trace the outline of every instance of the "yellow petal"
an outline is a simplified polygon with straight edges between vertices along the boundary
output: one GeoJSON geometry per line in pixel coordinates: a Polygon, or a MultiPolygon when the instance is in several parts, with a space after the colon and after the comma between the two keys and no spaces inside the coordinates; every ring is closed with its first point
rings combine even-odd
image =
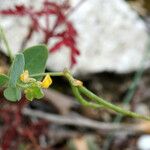
{"type": "Polygon", "coordinates": [[[26,82],[25,83],[29,81],[29,74],[28,70],[26,70],[20,75],[20,79],[22,82],[26,82]]]}
{"type": "Polygon", "coordinates": [[[52,84],[52,80],[49,74],[47,74],[41,83],[41,87],[43,88],[47,88],[52,84]]]}

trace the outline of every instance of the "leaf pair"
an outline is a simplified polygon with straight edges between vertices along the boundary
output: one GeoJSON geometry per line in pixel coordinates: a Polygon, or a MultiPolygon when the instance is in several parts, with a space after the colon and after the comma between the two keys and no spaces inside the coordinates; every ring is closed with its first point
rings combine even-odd
{"type": "MultiPolygon", "coordinates": [[[[13,102],[17,101],[21,99],[21,91],[22,89],[19,84],[20,84],[20,76],[23,72],[24,70],[28,70],[30,75],[41,73],[43,73],[45,70],[46,63],[48,56],[48,50],[46,46],[44,45],[36,45],[38,46],[34,46],[27,49],[22,53],[17,54],[14,59],[10,69],[9,75],[8,76],[1,74],[0,75],[0,86],[8,87],[4,90],[4,95],[6,99],[13,102]]],[[[36,89],[34,86],[34,93],[32,89],[32,97],[32,98],[30,96],[27,96],[31,98],[28,99],[30,99],[42,97],[43,96],[42,92],[41,94],[38,94],[39,92],[40,91],[37,86],[36,89]],[[39,96],[34,96],[37,95],[39,96]],[[36,92],[37,94],[35,94],[36,92]]],[[[42,79],[38,77],[37,80],[38,80],[42,79]]],[[[29,93],[27,94],[29,95],[29,93]]]]}

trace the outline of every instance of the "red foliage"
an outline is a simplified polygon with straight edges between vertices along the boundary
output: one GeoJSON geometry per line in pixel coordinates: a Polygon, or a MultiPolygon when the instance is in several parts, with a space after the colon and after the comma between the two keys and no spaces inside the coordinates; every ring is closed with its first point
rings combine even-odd
{"type": "MultiPolygon", "coordinates": [[[[24,139],[24,141],[30,141],[30,142],[34,148],[35,149],[40,149],[40,147],[37,140],[39,139],[40,135],[46,134],[47,133],[43,131],[46,131],[48,126],[48,122],[41,120],[37,121],[36,123],[32,122],[29,118],[27,119],[21,112],[24,106],[25,107],[27,105],[27,101],[24,99],[23,99],[17,103],[13,104],[12,103],[10,104],[4,100],[0,99],[2,109],[1,107],[0,112],[0,119],[2,119],[3,127],[1,127],[1,131],[2,135],[1,138],[1,142],[0,144],[2,149],[5,150],[14,149],[18,149],[19,144],[21,144],[21,143],[20,139],[24,139]]],[[[0,94],[1,96],[1,92],[0,94]]]]}
{"type": "Polygon", "coordinates": [[[20,17],[27,16],[31,19],[31,24],[29,28],[29,31],[23,43],[23,45],[31,38],[34,32],[42,31],[44,34],[44,38],[43,43],[47,44],[50,39],[53,38],[57,38],[58,40],[58,42],[50,48],[48,49],[52,52],[58,51],[62,46],[66,46],[70,48],[71,52],[71,57],[70,55],[71,61],[71,66],[75,64],[76,62],[76,56],[79,55],[79,50],[77,49],[76,42],[77,33],[74,27],[73,26],[72,22],[70,22],[67,18],[67,13],[65,13],[69,10],[70,6],[69,6],[67,1],[66,1],[62,4],[58,4],[53,2],[45,1],[44,3],[43,1],[43,6],[41,10],[37,11],[33,9],[35,8],[29,7],[30,8],[23,6],[25,5],[18,5],[13,9],[1,10],[0,13],[2,15],[16,16],[20,17]],[[49,20],[51,16],[55,16],[56,18],[54,25],[50,28],[49,24],[49,20]],[[46,26],[45,28],[41,26],[39,21],[40,17],[43,17],[44,15],[45,19],[46,26]],[[57,33],[57,31],[55,31],[63,25],[65,25],[65,29],[61,32],[57,33]]]}

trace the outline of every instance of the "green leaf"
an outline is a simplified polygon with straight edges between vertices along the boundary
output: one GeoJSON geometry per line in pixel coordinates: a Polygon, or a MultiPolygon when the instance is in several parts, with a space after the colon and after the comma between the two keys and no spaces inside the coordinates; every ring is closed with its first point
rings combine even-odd
{"type": "MultiPolygon", "coordinates": [[[[25,70],[28,70],[30,75],[39,73],[43,73],[45,70],[46,63],[48,56],[48,50],[46,46],[44,45],[36,45],[38,46],[34,46],[29,48],[23,51],[25,52],[23,52],[25,59],[25,70]]],[[[39,77],[38,79],[40,79],[39,77]]]]}
{"type": "Polygon", "coordinates": [[[41,99],[44,95],[42,89],[35,84],[36,85],[32,85],[32,86],[27,88],[25,91],[25,95],[28,100],[32,101],[34,99],[41,99]]]}
{"type": "Polygon", "coordinates": [[[42,89],[38,87],[34,87],[34,97],[37,99],[41,99],[44,95],[42,89]]]}
{"type": "Polygon", "coordinates": [[[8,100],[12,102],[15,102],[21,99],[21,90],[19,88],[15,87],[8,87],[8,88],[4,90],[4,97],[8,100]]]}
{"type": "Polygon", "coordinates": [[[34,99],[34,96],[32,92],[26,92],[25,96],[26,98],[27,99],[31,101],[34,99]]]}
{"type": "Polygon", "coordinates": [[[15,57],[11,67],[10,73],[9,77],[10,75],[9,82],[9,86],[14,87],[16,86],[17,82],[17,81],[22,73],[23,73],[25,64],[24,55],[22,54],[17,54],[15,57]]]}
{"type": "Polygon", "coordinates": [[[9,80],[8,76],[4,75],[5,74],[0,74],[0,86],[3,86],[7,84],[9,80]]]}

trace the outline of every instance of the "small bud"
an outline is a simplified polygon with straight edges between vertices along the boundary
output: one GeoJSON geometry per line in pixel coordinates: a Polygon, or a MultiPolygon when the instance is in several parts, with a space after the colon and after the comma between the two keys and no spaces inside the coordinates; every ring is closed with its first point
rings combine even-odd
{"type": "Polygon", "coordinates": [[[29,74],[28,70],[26,70],[20,75],[20,79],[21,81],[26,83],[29,82],[30,78],[29,80],[29,74]]]}
{"type": "Polygon", "coordinates": [[[29,77],[29,73],[28,70],[25,70],[20,76],[20,80],[25,83],[34,82],[36,82],[36,79],[32,78],[29,77]]]}
{"type": "Polygon", "coordinates": [[[73,86],[83,86],[83,82],[79,80],[77,80],[75,79],[73,84],[75,85],[73,86]]]}

